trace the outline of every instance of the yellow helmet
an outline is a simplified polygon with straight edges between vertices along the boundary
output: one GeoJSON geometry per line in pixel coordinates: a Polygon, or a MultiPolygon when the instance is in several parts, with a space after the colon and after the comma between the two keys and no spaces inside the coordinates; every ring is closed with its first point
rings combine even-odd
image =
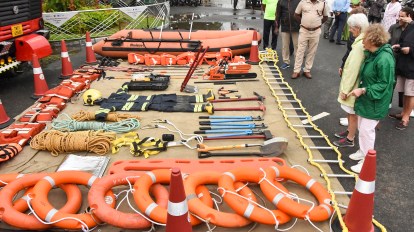
{"type": "Polygon", "coordinates": [[[90,106],[94,105],[95,101],[102,99],[102,95],[101,92],[95,89],[89,89],[83,93],[83,97],[84,105],[88,105],[90,106]]]}

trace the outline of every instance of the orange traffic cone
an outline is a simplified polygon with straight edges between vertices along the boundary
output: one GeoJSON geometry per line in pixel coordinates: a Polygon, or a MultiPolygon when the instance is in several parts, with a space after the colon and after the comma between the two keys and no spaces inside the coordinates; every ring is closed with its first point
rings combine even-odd
{"type": "Polygon", "coordinates": [[[34,93],[32,96],[32,98],[37,99],[43,96],[49,89],[47,83],[43,74],[41,66],[40,66],[38,58],[36,54],[33,54],[32,57],[32,62],[34,78],[34,93]]]}
{"type": "MultiPolygon", "coordinates": [[[[349,232],[374,232],[374,227],[372,223],[374,204],[375,179],[376,173],[376,150],[369,150],[366,156],[360,173],[359,178],[356,183],[355,188],[352,194],[348,208],[344,217],[344,221],[349,232]]],[[[334,231],[343,231],[339,229],[334,229],[334,231]]]]}
{"type": "Polygon", "coordinates": [[[61,40],[61,59],[62,69],[61,78],[66,79],[73,75],[73,69],[72,64],[70,59],[69,54],[67,50],[66,44],[64,40],[61,40]]]}
{"type": "Polygon", "coordinates": [[[3,106],[1,99],[0,100],[0,129],[2,129],[10,125],[13,121],[7,114],[3,106]]]}
{"type": "Polygon", "coordinates": [[[170,189],[168,207],[168,211],[166,227],[166,232],[192,232],[192,227],[189,219],[188,210],[188,206],[184,189],[182,176],[179,168],[173,168],[171,172],[170,189]]]}
{"type": "Polygon", "coordinates": [[[90,33],[88,30],[86,33],[86,63],[89,64],[97,64],[97,59],[96,59],[92,44],[92,42],[90,37],[90,33]]]}
{"type": "Polygon", "coordinates": [[[247,61],[251,64],[256,64],[260,62],[258,55],[259,54],[258,41],[257,35],[257,31],[254,31],[253,34],[253,38],[251,46],[249,60],[247,61]]]}

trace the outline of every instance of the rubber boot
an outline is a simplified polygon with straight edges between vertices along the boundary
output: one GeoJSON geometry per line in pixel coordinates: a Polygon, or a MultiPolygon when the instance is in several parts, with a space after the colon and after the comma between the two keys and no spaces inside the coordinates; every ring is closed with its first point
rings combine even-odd
{"type": "Polygon", "coordinates": [[[215,98],[215,96],[212,89],[209,89],[207,93],[205,94],[203,94],[203,98],[204,102],[208,102],[208,101],[216,99],[215,98]]]}

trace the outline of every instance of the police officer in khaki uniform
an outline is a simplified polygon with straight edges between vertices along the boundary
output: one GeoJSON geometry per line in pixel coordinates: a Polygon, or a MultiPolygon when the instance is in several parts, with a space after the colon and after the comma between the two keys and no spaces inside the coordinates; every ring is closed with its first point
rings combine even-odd
{"type": "Polygon", "coordinates": [[[295,11],[295,17],[298,22],[300,22],[300,26],[298,42],[298,48],[295,59],[295,63],[293,72],[292,77],[294,79],[299,77],[301,68],[305,54],[305,51],[307,51],[305,64],[303,75],[310,80],[312,77],[310,71],[313,65],[314,60],[321,33],[321,25],[327,20],[328,16],[328,8],[324,0],[302,0],[298,5],[295,11]]]}

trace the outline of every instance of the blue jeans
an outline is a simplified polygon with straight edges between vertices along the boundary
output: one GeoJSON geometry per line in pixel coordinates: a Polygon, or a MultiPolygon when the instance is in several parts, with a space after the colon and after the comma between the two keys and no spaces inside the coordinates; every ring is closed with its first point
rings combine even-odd
{"type": "Polygon", "coordinates": [[[335,15],[335,19],[334,24],[331,29],[330,32],[329,39],[332,40],[333,40],[336,31],[337,33],[337,37],[336,41],[337,43],[341,42],[342,33],[347,19],[347,14],[346,12],[342,12],[338,15],[335,15]]]}

